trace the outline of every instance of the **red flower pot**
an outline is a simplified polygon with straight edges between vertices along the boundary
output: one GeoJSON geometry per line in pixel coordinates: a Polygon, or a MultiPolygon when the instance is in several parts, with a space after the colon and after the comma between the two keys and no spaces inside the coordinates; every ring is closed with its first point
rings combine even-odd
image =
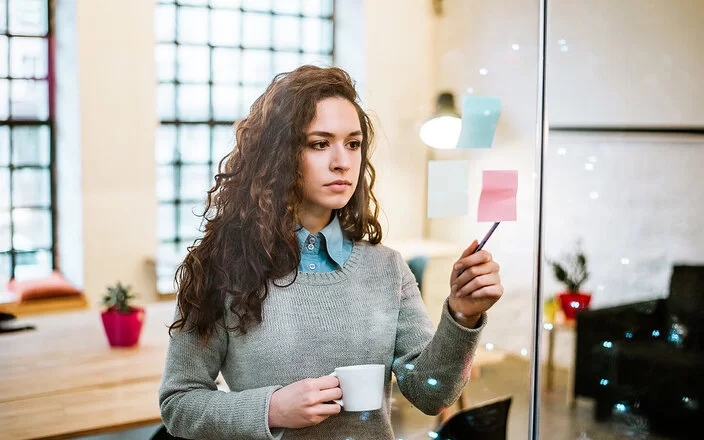
{"type": "Polygon", "coordinates": [[[566,319],[570,320],[574,320],[577,312],[589,308],[591,297],[591,293],[577,292],[564,292],[557,295],[558,301],[566,319]]]}
{"type": "Polygon", "coordinates": [[[143,308],[139,307],[132,307],[131,311],[127,313],[122,313],[114,309],[110,309],[101,313],[101,317],[108,340],[111,346],[128,347],[136,345],[138,342],[145,316],[145,312],[143,308]]]}

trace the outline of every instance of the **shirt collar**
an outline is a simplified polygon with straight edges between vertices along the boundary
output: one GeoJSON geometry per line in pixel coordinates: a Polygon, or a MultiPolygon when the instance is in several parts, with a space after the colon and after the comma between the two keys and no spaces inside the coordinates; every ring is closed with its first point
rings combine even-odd
{"type": "MultiPolygon", "coordinates": [[[[325,239],[320,241],[325,243],[325,249],[330,257],[341,267],[344,263],[344,239],[341,226],[336,214],[331,221],[317,234],[314,234],[315,237],[325,239]]],[[[311,233],[300,225],[296,225],[301,228],[296,234],[300,249],[302,249],[311,233]]]]}

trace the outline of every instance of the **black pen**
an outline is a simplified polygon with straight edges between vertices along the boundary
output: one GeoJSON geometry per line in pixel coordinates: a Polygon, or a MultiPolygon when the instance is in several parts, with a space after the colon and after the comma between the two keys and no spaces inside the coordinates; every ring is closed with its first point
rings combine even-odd
{"type": "MultiPolygon", "coordinates": [[[[473,254],[481,250],[491,236],[498,226],[500,222],[495,222],[493,225],[478,245],[477,248],[471,253],[473,254]]],[[[458,274],[458,276],[462,274],[465,269],[463,267],[458,274]]]]}

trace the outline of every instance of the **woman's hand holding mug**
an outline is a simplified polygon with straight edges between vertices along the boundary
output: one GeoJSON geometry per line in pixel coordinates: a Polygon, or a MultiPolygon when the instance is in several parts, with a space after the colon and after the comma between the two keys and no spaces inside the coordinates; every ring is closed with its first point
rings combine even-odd
{"type": "Polygon", "coordinates": [[[317,378],[307,378],[279,389],[273,393],[270,400],[268,420],[270,428],[303,428],[319,424],[332,415],[337,414],[341,411],[341,406],[336,403],[325,403],[342,398],[342,391],[337,377],[329,376],[324,376],[317,378]]]}

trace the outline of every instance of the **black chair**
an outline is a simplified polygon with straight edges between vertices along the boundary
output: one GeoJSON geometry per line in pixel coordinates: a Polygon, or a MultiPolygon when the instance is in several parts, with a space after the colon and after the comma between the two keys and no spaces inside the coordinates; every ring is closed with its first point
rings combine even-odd
{"type": "Polygon", "coordinates": [[[169,434],[165,426],[161,424],[161,427],[152,435],[151,440],[186,440],[181,438],[173,436],[169,434]]]}
{"type": "Polygon", "coordinates": [[[578,312],[577,317],[577,339],[575,371],[575,395],[595,398],[597,420],[607,419],[613,412],[632,407],[644,412],[654,431],[670,435],[687,435],[698,428],[704,418],[704,266],[675,265],[671,276],[669,297],[609,308],[578,312]]]}
{"type": "Polygon", "coordinates": [[[506,440],[507,427],[509,411],[512,399],[511,397],[506,397],[480,406],[461,411],[454,415],[437,430],[436,440],[506,440]]]}

